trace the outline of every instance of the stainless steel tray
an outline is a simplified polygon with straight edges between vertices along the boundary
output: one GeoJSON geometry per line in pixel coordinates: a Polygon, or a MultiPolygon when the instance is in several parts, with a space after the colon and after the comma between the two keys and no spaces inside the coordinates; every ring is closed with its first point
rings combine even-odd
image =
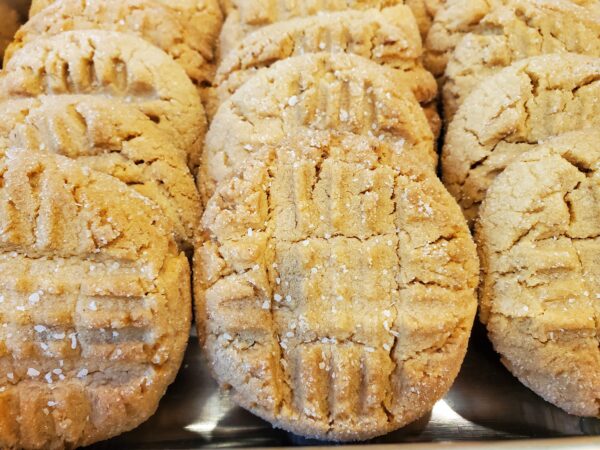
{"type": "MultiPolygon", "coordinates": [[[[513,442],[490,445],[489,448],[538,448],[600,449],[600,437],[581,439],[557,439],[569,437],[600,435],[600,420],[572,416],[551,405],[523,386],[503,367],[488,341],[481,326],[477,324],[473,333],[467,357],[455,384],[445,398],[437,403],[430,414],[403,429],[366,443],[379,444],[460,441],[480,441],[476,448],[488,448],[485,444],[500,440],[513,442]],[[550,441],[519,441],[523,439],[543,439],[554,438],[550,441]]],[[[181,372],[162,401],[158,411],[150,420],[134,431],[94,446],[93,449],[181,449],[323,445],[323,442],[303,439],[282,431],[273,429],[270,425],[235,405],[227,394],[220,391],[212,379],[195,337],[192,337],[181,372]]]]}

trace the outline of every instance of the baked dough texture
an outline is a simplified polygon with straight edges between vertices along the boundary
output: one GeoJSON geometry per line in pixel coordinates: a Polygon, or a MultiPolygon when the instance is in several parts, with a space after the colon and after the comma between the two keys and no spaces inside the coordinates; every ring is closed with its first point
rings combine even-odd
{"type": "Polygon", "coordinates": [[[190,79],[199,87],[205,87],[211,84],[214,73],[214,50],[222,22],[222,14],[216,0],[182,0],[174,1],[152,0],[57,0],[48,2],[48,5],[33,4],[35,11],[42,6],[48,6],[38,11],[17,33],[13,42],[7,50],[5,60],[9,60],[13,53],[30,41],[55,35],[64,31],[100,29],[134,34],[146,40],[164,51],[183,67],[190,79]]]}
{"type": "Polygon", "coordinates": [[[481,319],[487,326],[489,336],[507,368],[525,384],[544,398],[572,414],[599,417],[600,381],[600,354],[598,342],[600,283],[600,203],[600,132],[596,127],[566,134],[541,144],[512,163],[494,181],[481,208],[476,233],[482,265],[482,281],[480,296],[481,319]]]}
{"type": "Polygon", "coordinates": [[[486,15],[472,32],[466,34],[458,44],[451,55],[446,68],[443,89],[444,114],[449,122],[464,99],[481,81],[518,60],[543,54],[571,52],[600,57],[600,15],[569,1],[549,0],[515,0],[508,6],[499,6],[486,15]]]}
{"type": "Polygon", "coordinates": [[[154,202],[161,208],[174,227],[177,240],[182,246],[192,248],[194,234],[198,227],[200,214],[200,202],[193,178],[186,164],[186,154],[171,143],[170,136],[158,128],[156,124],[131,105],[109,98],[81,95],[43,96],[9,101],[0,103],[0,142],[7,148],[33,149],[68,156],[91,168],[114,176],[154,202]]]}
{"type": "Polygon", "coordinates": [[[190,167],[195,167],[199,160],[206,127],[206,118],[197,91],[181,67],[160,49],[135,36],[116,32],[93,30],[62,32],[47,38],[35,40],[24,46],[11,57],[0,77],[0,100],[43,95],[85,94],[107,97],[131,103],[172,136],[172,142],[187,152],[190,167]]]}
{"type": "Polygon", "coordinates": [[[174,378],[181,362],[188,337],[191,316],[188,261],[175,244],[172,230],[161,220],[162,212],[144,197],[112,177],[92,170],[64,157],[27,150],[7,149],[0,161],[2,184],[0,188],[0,322],[0,448],[56,449],[83,446],[134,428],[154,413],[160,398],[174,378]]]}
{"type": "Polygon", "coordinates": [[[424,69],[420,61],[423,51],[418,28],[409,8],[403,4],[381,10],[375,9],[322,13],[316,16],[303,17],[275,23],[261,28],[244,38],[232,51],[228,52],[219,66],[215,80],[216,89],[219,105],[239,88],[245,81],[276,62],[290,57],[319,52],[349,53],[364,57],[382,65],[398,69],[405,80],[402,84],[411,88],[420,102],[425,103],[431,102],[437,95],[437,84],[432,75],[424,69]]]}
{"type": "Polygon", "coordinates": [[[220,54],[222,58],[239,43],[245,36],[258,29],[267,25],[299,17],[313,16],[321,12],[328,12],[352,10],[381,9],[405,3],[401,0],[309,0],[305,1],[253,0],[232,0],[224,2],[226,16],[220,36],[220,54]]]}
{"type": "Polygon", "coordinates": [[[194,257],[195,308],[199,335],[204,343],[215,377],[242,406],[275,425],[300,435],[337,441],[360,440],[390,432],[422,416],[447,392],[462,363],[476,308],[475,290],[479,268],[475,248],[462,214],[433,171],[384,140],[342,132],[302,129],[273,146],[265,146],[229,179],[220,183],[203,216],[201,238],[194,257]]]}
{"type": "Polygon", "coordinates": [[[458,201],[469,221],[473,221],[477,215],[479,205],[485,196],[485,192],[496,176],[516,157],[541,141],[562,133],[600,125],[600,58],[565,53],[534,57],[517,62],[484,81],[467,97],[449,126],[442,153],[442,174],[445,185],[458,201]]]}
{"type": "MultiPolygon", "coordinates": [[[[444,73],[448,60],[454,49],[464,36],[478,27],[480,22],[486,15],[497,7],[504,5],[512,9],[520,0],[445,0],[445,4],[436,15],[425,41],[425,50],[424,61],[425,67],[437,77],[441,77],[444,73]]],[[[600,2],[596,0],[563,0],[581,6],[596,14],[600,14],[600,2]]],[[[530,3],[538,3],[536,0],[530,3]]]]}
{"type": "Polygon", "coordinates": [[[214,191],[217,182],[226,178],[245,163],[246,159],[262,146],[275,144],[299,127],[324,130],[331,129],[377,137],[390,142],[407,153],[416,154],[428,167],[434,167],[437,161],[432,132],[424,113],[412,92],[403,86],[397,71],[379,65],[356,55],[340,53],[319,53],[290,58],[280,61],[253,77],[223,104],[214,118],[206,138],[202,164],[197,178],[201,195],[206,202],[214,191]]]}

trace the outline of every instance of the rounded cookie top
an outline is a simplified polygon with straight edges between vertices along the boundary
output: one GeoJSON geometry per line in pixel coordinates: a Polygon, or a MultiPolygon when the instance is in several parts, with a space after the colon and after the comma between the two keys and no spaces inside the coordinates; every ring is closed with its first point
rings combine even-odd
{"type": "Polygon", "coordinates": [[[179,253],[170,228],[162,223],[162,212],[144,197],[112,177],[92,170],[64,157],[27,150],[3,149],[3,157],[0,161],[2,180],[0,191],[0,270],[3,274],[0,283],[0,392],[0,448],[74,448],[110,437],[133,428],[153,414],[162,395],[175,376],[183,356],[190,325],[189,267],[185,255],[179,253]]]}
{"type": "Polygon", "coordinates": [[[388,142],[367,136],[304,129],[255,155],[233,177],[222,182],[208,204],[203,219],[202,238],[194,256],[195,304],[199,335],[204,342],[216,377],[221,385],[231,387],[235,399],[246,408],[277,426],[305,436],[342,441],[364,439],[390,432],[420,417],[448,390],[461,364],[475,313],[478,264],[475,247],[459,208],[430,168],[426,168],[388,142]]]}
{"type": "Polygon", "coordinates": [[[101,97],[80,95],[66,96],[42,96],[34,98],[14,100],[0,103],[0,140],[9,148],[33,148],[70,157],[89,167],[114,176],[157,204],[172,222],[175,228],[177,241],[186,246],[192,246],[194,233],[198,226],[200,213],[200,202],[193,178],[186,164],[186,154],[171,143],[169,135],[158,129],[157,125],[132,106],[125,103],[101,97]]]}
{"type": "Polygon", "coordinates": [[[404,0],[405,4],[410,7],[415,17],[419,27],[420,32],[423,38],[426,38],[428,32],[437,13],[444,5],[446,0],[404,0]]]}
{"type": "Polygon", "coordinates": [[[101,2],[74,0],[55,0],[52,4],[35,15],[20,29],[6,53],[6,60],[10,59],[11,55],[25,44],[42,36],[48,37],[65,31],[99,29],[131,33],[139,36],[163,50],[182,66],[195,84],[199,86],[209,86],[214,74],[214,47],[220,28],[222,16],[216,0],[200,2],[194,1],[165,2],[158,0],[106,0],[101,2]]]}
{"type": "Polygon", "coordinates": [[[510,6],[498,6],[483,18],[475,30],[465,35],[456,47],[448,62],[443,89],[444,113],[447,119],[451,118],[467,96],[481,81],[517,60],[544,54],[570,52],[600,57],[600,15],[566,0],[538,0],[534,2],[525,0],[511,1],[510,6]]]}
{"type": "Polygon", "coordinates": [[[422,50],[421,41],[417,26],[409,8],[403,4],[381,10],[372,8],[364,11],[348,11],[325,13],[315,16],[298,18],[266,26],[250,34],[225,56],[219,67],[215,79],[219,99],[221,103],[259,70],[268,67],[277,61],[294,56],[317,52],[350,53],[364,57],[380,64],[399,69],[406,79],[403,85],[410,86],[419,101],[428,102],[435,98],[437,91],[437,83],[431,74],[424,69],[420,61],[422,50]]]}
{"type": "Polygon", "coordinates": [[[411,91],[403,87],[403,79],[396,70],[386,68],[356,55],[340,53],[319,53],[285,59],[260,72],[241,87],[221,106],[214,118],[207,136],[199,174],[200,192],[207,198],[211,195],[218,181],[224,179],[262,145],[276,143],[298,127],[317,129],[333,129],[378,137],[392,142],[399,148],[419,156],[427,164],[434,166],[437,159],[432,134],[426,116],[411,91]]]}
{"type": "Polygon", "coordinates": [[[171,135],[173,143],[188,152],[189,163],[192,167],[197,164],[206,127],[206,119],[197,91],[181,67],[160,49],[135,36],[116,32],[92,30],[59,33],[60,34],[28,43],[12,56],[0,78],[0,100],[41,95],[87,94],[116,98],[134,105],[171,135]]]}
{"type": "MultiPolygon", "coordinates": [[[[497,7],[504,5],[510,8],[515,7],[521,0],[508,0],[446,0],[444,7],[440,9],[433,22],[426,38],[424,61],[425,67],[438,77],[443,75],[449,58],[452,53],[465,34],[472,31],[479,26],[480,21],[490,12],[497,7]]],[[[595,13],[600,13],[600,2],[596,0],[565,0],[589,9],[595,13]]]]}
{"type": "Polygon", "coordinates": [[[227,16],[221,31],[219,47],[220,56],[224,57],[231,50],[247,35],[264,26],[298,17],[304,17],[316,15],[321,12],[327,12],[351,10],[364,10],[374,8],[381,9],[403,3],[403,0],[327,0],[289,1],[267,0],[230,0],[225,6],[227,16]]]}
{"type": "Polygon", "coordinates": [[[597,100],[600,95],[600,58],[565,53],[534,57],[517,62],[485,80],[471,93],[460,107],[448,128],[442,154],[442,173],[445,185],[457,199],[468,219],[473,220],[487,189],[497,174],[503,170],[515,157],[540,141],[558,134],[600,124],[600,104],[597,100]]]}
{"type": "Polygon", "coordinates": [[[598,401],[600,397],[600,356],[597,325],[600,318],[598,303],[600,296],[600,243],[598,239],[600,232],[600,133],[596,127],[566,134],[539,145],[508,166],[494,181],[481,208],[476,233],[482,264],[482,282],[480,298],[481,319],[487,326],[490,337],[506,366],[525,384],[541,396],[572,414],[587,416],[599,416],[598,401]]]}

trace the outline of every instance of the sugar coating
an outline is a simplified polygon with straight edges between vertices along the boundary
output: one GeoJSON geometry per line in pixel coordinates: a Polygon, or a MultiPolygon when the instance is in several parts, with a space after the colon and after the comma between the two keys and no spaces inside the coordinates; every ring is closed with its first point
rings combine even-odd
{"type": "Polygon", "coordinates": [[[191,319],[188,261],[179,250],[169,224],[163,221],[161,210],[134,190],[110,176],[85,168],[77,162],[57,155],[28,150],[6,149],[0,162],[3,183],[0,189],[0,269],[2,273],[0,315],[3,324],[0,331],[0,448],[59,448],[84,446],[134,428],[153,414],[162,395],[175,376],[183,356],[191,319]]]}
{"type": "Polygon", "coordinates": [[[513,159],[541,141],[562,133],[598,125],[600,118],[600,59],[571,53],[532,57],[515,63],[482,82],[467,98],[458,110],[448,128],[442,154],[442,174],[445,185],[458,201],[468,220],[472,222],[477,216],[478,208],[491,182],[513,159]]]}
{"type": "Polygon", "coordinates": [[[600,396],[600,356],[598,338],[600,279],[599,206],[600,133],[596,127],[567,133],[536,146],[510,164],[493,182],[481,207],[476,233],[482,267],[482,284],[480,288],[480,315],[488,330],[489,336],[506,367],[525,384],[541,396],[570,413],[583,416],[599,416],[598,400],[600,396]]]}
{"type": "Polygon", "coordinates": [[[194,255],[196,316],[198,331],[217,379],[242,406],[281,428],[306,436],[339,441],[365,439],[392,431],[420,417],[448,390],[462,362],[476,307],[475,292],[478,268],[475,248],[460,210],[432,171],[407,154],[399,153],[385,140],[343,132],[301,129],[276,145],[267,146],[246,160],[244,166],[218,185],[202,219],[201,241],[194,255]]]}

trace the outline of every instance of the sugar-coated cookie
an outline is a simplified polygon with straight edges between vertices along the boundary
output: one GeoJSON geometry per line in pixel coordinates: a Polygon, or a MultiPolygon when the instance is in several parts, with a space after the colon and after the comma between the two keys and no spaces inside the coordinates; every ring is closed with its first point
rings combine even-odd
{"type": "Polygon", "coordinates": [[[221,182],[207,205],[194,262],[196,321],[214,373],[220,384],[231,390],[234,399],[242,406],[277,426],[304,436],[340,441],[361,440],[387,433],[419,418],[449,389],[462,363],[476,308],[475,290],[479,270],[475,247],[460,209],[431,169],[384,140],[351,133],[298,129],[297,133],[266,146],[249,158],[232,177],[221,182]]]}

